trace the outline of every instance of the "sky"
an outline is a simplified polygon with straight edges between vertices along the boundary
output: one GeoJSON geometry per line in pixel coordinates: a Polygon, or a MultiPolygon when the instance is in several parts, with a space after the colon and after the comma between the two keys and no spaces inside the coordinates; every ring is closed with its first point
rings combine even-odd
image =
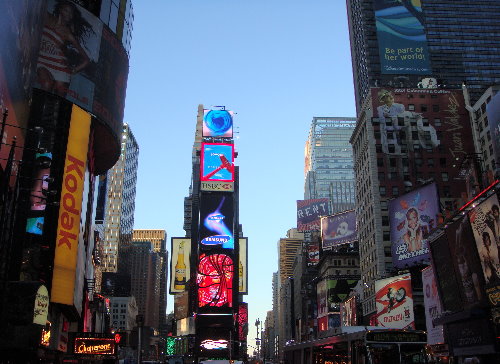
{"type": "MultiPolygon", "coordinates": [[[[303,199],[304,177],[304,149],[313,117],[355,117],[355,106],[346,7],[345,0],[138,0],[133,2],[135,15],[124,121],[130,125],[140,147],[134,229],[165,229],[168,236],[167,246],[170,251],[170,237],[183,237],[183,204],[191,182],[191,154],[194,138],[198,105],[202,103],[206,109],[218,104],[234,111],[235,145],[239,155],[235,162],[240,168],[240,222],[249,241],[249,294],[244,298],[249,305],[249,346],[255,346],[256,319],[265,320],[267,311],[272,309],[272,273],[278,270],[277,243],[296,223],[296,201],[303,199]]],[[[173,298],[169,297],[167,312],[173,311],[173,298]]]]}

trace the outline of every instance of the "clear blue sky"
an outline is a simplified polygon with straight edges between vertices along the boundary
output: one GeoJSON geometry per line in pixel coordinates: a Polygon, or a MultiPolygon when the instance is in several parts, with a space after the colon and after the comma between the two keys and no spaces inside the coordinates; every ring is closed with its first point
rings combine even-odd
{"type": "MultiPolygon", "coordinates": [[[[355,116],[354,97],[345,0],[135,0],[134,6],[135,17],[126,103],[125,120],[131,127],[138,141],[140,149],[135,218],[135,229],[166,229],[169,239],[173,236],[183,236],[183,198],[188,195],[191,175],[191,157],[198,103],[208,108],[213,105],[223,105],[237,113],[234,122],[239,131],[235,144],[239,154],[235,164],[240,165],[240,222],[249,241],[249,295],[245,297],[249,305],[249,345],[255,345],[255,318],[265,319],[266,312],[272,308],[272,273],[278,270],[277,241],[291,228],[296,226],[296,200],[303,199],[304,170],[304,148],[312,118],[316,116],[355,116]]],[[[168,311],[173,310],[173,301],[170,296],[168,311]]]]}

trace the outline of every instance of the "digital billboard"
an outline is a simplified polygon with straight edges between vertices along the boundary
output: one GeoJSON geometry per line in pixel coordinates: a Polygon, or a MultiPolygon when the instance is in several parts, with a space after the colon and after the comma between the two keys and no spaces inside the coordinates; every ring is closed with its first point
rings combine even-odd
{"type": "Polygon", "coordinates": [[[350,210],[334,215],[321,217],[321,227],[322,245],[323,249],[326,249],[344,244],[353,242],[357,240],[357,232],[356,215],[354,210],[350,210]]]}
{"type": "Polygon", "coordinates": [[[300,232],[311,231],[315,230],[320,231],[320,217],[324,216],[329,214],[329,198],[320,198],[322,199],[297,200],[297,230],[300,232]]]}
{"type": "Polygon", "coordinates": [[[491,135],[491,140],[495,162],[498,171],[500,164],[500,92],[497,92],[491,99],[486,106],[487,117],[491,135]]]}
{"type": "Polygon", "coordinates": [[[77,265],[78,244],[80,231],[81,215],[84,185],[84,175],[86,170],[87,154],[88,150],[91,119],[90,114],[73,104],[65,160],[59,212],[51,293],[51,302],[69,305],[74,305],[74,296],[75,276],[77,265]]]}
{"type": "Polygon", "coordinates": [[[202,132],[202,137],[224,137],[233,138],[233,112],[225,110],[212,110],[204,109],[203,125],[202,132]]]}
{"type": "Polygon", "coordinates": [[[500,231],[499,204],[498,195],[494,194],[472,209],[468,214],[469,220],[472,227],[474,238],[481,262],[485,283],[486,294],[491,305],[496,307],[500,306],[500,256],[499,252],[500,240],[500,231]]]}
{"type": "Polygon", "coordinates": [[[187,287],[187,282],[189,281],[190,277],[191,238],[185,238],[171,237],[171,245],[170,278],[170,294],[180,293],[185,291],[187,287]]]}
{"type": "Polygon", "coordinates": [[[239,294],[248,294],[248,238],[239,238],[239,294]]]}
{"type": "Polygon", "coordinates": [[[100,19],[82,7],[69,1],[48,0],[42,32],[37,63],[35,87],[63,97],[95,115],[109,126],[116,136],[121,135],[128,70],[128,57],[121,43],[113,32],[102,23],[100,19]]]}
{"type": "Polygon", "coordinates": [[[200,254],[197,276],[198,307],[203,308],[207,308],[214,307],[219,308],[224,307],[229,308],[233,306],[233,284],[234,266],[232,258],[224,254],[200,254]]]}
{"type": "Polygon", "coordinates": [[[425,314],[427,334],[427,344],[432,345],[444,343],[443,325],[434,325],[433,320],[439,318],[442,313],[442,309],[438,294],[437,284],[434,276],[434,272],[432,266],[429,266],[422,270],[422,277],[424,297],[425,314]]]}
{"type": "Polygon", "coordinates": [[[411,285],[411,276],[407,274],[375,281],[377,316],[378,326],[401,329],[415,329],[414,317],[413,300],[411,285]]]}
{"type": "Polygon", "coordinates": [[[201,181],[206,181],[211,182],[215,181],[222,182],[234,182],[234,174],[235,170],[234,165],[234,144],[216,143],[202,143],[201,148],[201,181]]]}
{"type": "Polygon", "coordinates": [[[242,342],[246,341],[248,332],[248,303],[242,302],[240,302],[238,308],[238,340],[242,342]]]}
{"type": "Polygon", "coordinates": [[[200,196],[200,217],[199,240],[200,245],[207,248],[214,247],[220,247],[230,249],[234,249],[234,235],[233,231],[234,209],[234,202],[232,194],[217,193],[207,193],[200,196]]]}
{"type": "Polygon", "coordinates": [[[404,1],[384,0],[373,0],[375,15],[376,27],[382,74],[421,74],[423,75],[432,73],[421,5],[421,0],[404,1]]]}
{"type": "MultiPolygon", "coordinates": [[[[441,147],[454,160],[461,160],[468,154],[474,152],[473,141],[470,137],[471,129],[468,112],[465,108],[464,96],[461,90],[405,88],[371,88],[373,117],[378,119],[378,130],[375,130],[376,143],[381,145],[381,151],[392,156],[407,157],[409,153],[441,147]],[[443,138],[439,135],[449,135],[454,137],[443,138]]],[[[403,169],[401,163],[398,168],[403,169]]]]}
{"type": "Polygon", "coordinates": [[[52,153],[48,152],[46,153],[37,153],[35,156],[35,172],[32,179],[33,183],[31,188],[29,200],[30,200],[30,209],[28,213],[26,232],[42,236],[45,217],[45,211],[47,203],[47,193],[49,188],[50,174],[50,164],[52,160],[52,153]]]}
{"type": "Polygon", "coordinates": [[[421,264],[429,259],[429,253],[427,237],[437,226],[439,210],[439,201],[436,185],[433,183],[417,189],[400,197],[390,200],[388,205],[389,213],[393,263],[396,268],[400,268],[409,267],[414,265],[421,264]]]}

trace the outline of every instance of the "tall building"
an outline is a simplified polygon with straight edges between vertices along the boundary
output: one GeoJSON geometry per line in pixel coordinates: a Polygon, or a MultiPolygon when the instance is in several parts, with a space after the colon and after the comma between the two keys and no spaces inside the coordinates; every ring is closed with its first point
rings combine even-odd
{"type": "Polygon", "coordinates": [[[352,148],[349,141],[356,124],[356,118],[324,117],[314,117],[311,126],[305,150],[305,176],[304,199],[330,198],[330,210],[332,214],[354,208],[355,200],[354,170],[352,148]]]}
{"type": "Polygon", "coordinates": [[[278,288],[287,281],[289,277],[293,277],[293,266],[297,251],[301,250],[304,239],[304,233],[299,232],[294,228],[287,231],[287,238],[280,238],[278,242],[278,262],[279,260],[278,275],[279,280],[278,283],[278,288]]]}
{"type": "Polygon", "coordinates": [[[144,316],[144,325],[159,330],[160,289],[162,268],[161,262],[162,260],[160,254],[155,252],[152,243],[148,241],[135,241],[131,243],[131,247],[128,253],[129,257],[129,270],[131,277],[131,293],[136,299],[139,314],[144,316]]]}
{"type": "MultiPolygon", "coordinates": [[[[363,312],[366,317],[376,312],[374,282],[379,279],[395,275],[400,267],[395,267],[398,257],[393,249],[391,234],[396,235],[396,222],[401,216],[389,213],[390,201],[431,183],[435,183],[442,213],[449,216],[460,207],[466,194],[466,184],[459,172],[465,160],[475,153],[469,116],[466,106],[475,104],[489,87],[499,82],[500,45],[492,41],[500,30],[500,24],[496,20],[500,15],[500,4],[494,0],[462,3],[452,9],[450,1],[430,0],[393,2],[376,0],[348,0],[347,4],[357,115],[357,124],[351,140],[354,153],[358,229],[361,269],[363,284],[363,312]],[[463,88],[464,84],[468,92],[464,98],[463,88]],[[406,37],[411,27],[412,37],[406,37]]],[[[424,224],[429,231],[436,228],[439,217],[434,216],[424,224]]],[[[411,270],[426,262],[421,260],[407,266],[411,270]]]]}
{"type": "MultiPolygon", "coordinates": [[[[103,235],[98,237],[102,244],[103,256],[101,267],[102,272],[117,272],[119,268],[119,256],[126,258],[126,254],[122,254],[131,244],[134,219],[139,147],[130,127],[128,124],[124,124],[122,133],[120,157],[112,169],[100,178],[98,192],[96,214],[96,225],[103,235]]],[[[100,287],[100,278],[96,277],[97,287],[100,287]]]]}
{"type": "Polygon", "coordinates": [[[69,351],[77,331],[96,339],[106,336],[106,301],[94,291],[94,274],[100,263],[99,238],[94,235],[94,217],[98,176],[105,174],[120,157],[126,88],[129,69],[129,53],[133,16],[131,0],[108,1],[52,0],[0,1],[0,14],[8,14],[1,22],[0,51],[0,113],[5,117],[0,139],[0,197],[3,211],[0,217],[0,296],[4,297],[0,305],[0,354],[4,360],[24,362],[41,361],[61,361],[69,351]],[[33,315],[33,307],[23,309],[20,303],[26,303],[38,295],[42,299],[45,310],[37,310],[36,321],[23,319],[33,315]],[[71,51],[60,38],[71,39],[71,51]],[[61,25],[56,32],[52,26],[56,23],[61,25]]]}
{"type": "Polygon", "coordinates": [[[167,315],[166,311],[167,307],[168,281],[168,253],[166,249],[166,244],[167,234],[165,230],[144,229],[140,230],[135,229],[133,232],[132,241],[135,242],[145,241],[151,243],[153,247],[153,251],[158,254],[161,269],[159,299],[159,328],[164,329],[167,323],[167,315]]]}
{"type": "Polygon", "coordinates": [[[500,30],[500,26],[497,20],[500,16],[500,5],[497,0],[480,0],[472,2],[461,2],[459,6],[455,6],[448,0],[432,0],[389,2],[377,0],[348,0],[347,3],[356,104],[359,113],[364,101],[369,94],[370,87],[416,87],[418,82],[424,77],[435,77],[442,88],[456,88],[465,83],[470,90],[471,104],[475,104],[488,87],[500,83],[499,65],[500,61],[500,45],[497,40],[500,30]],[[400,60],[401,56],[423,57],[408,48],[392,49],[388,40],[395,44],[394,38],[377,33],[376,18],[378,17],[381,30],[383,24],[396,34],[401,30],[402,37],[406,30],[398,28],[397,19],[407,17],[409,13],[419,22],[411,21],[405,22],[420,34],[411,33],[425,40],[415,47],[426,58],[430,59],[430,66],[422,67],[423,71],[414,70],[407,71],[395,60],[400,60]],[[401,5],[395,10],[400,17],[394,18],[383,13],[384,8],[401,5]],[[376,16],[376,10],[381,12],[376,16]],[[421,3],[421,9],[417,6],[421,3]]]}

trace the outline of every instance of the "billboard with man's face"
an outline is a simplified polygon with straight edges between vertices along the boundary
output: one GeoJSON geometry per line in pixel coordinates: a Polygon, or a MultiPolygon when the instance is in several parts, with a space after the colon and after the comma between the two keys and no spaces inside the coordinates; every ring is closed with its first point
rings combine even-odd
{"type": "Polygon", "coordinates": [[[420,0],[401,1],[387,0],[373,0],[374,8],[382,74],[420,74],[424,75],[432,72],[430,65],[430,59],[424,25],[424,19],[420,0]]]}
{"type": "Polygon", "coordinates": [[[439,210],[439,200],[435,183],[420,188],[395,199],[389,201],[389,213],[391,233],[392,251],[393,264],[397,268],[409,267],[417,264],[421,264],[429,259],[429,252],[427,239],[428,234],[437,227],[437,222],[439,210]]]}
{"type": "Polygon", "coordinates": [[[321,217],[321,232],[323,249],[333,247],[347,243],[351,243],[357,240],[357,234],[356,215],[354,210],[350,210],[331,216],[321,217]]]}

